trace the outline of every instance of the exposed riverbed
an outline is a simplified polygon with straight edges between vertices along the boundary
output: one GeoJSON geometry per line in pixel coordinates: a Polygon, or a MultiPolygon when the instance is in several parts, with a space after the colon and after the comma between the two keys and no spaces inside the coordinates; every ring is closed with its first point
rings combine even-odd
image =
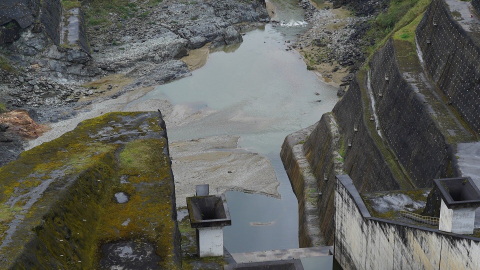
{"type": "Polygon", "coordinates": [[[177,194],[177,205],[182,206],[185,196],[194,195],[194,184],[212,183],[211,193],[221,193],[227,190],[239,190],[249,192],[227,191],[227,198],[233,222],[231,227],[225,227],[225,246],[232,253],[291,248],[298,248],[298,219],[297,200],[292,190],[279,156],[280,148],[286,135],[315,123],[322,115],[332,109],[337,100],[335,88],[324,83],[312,72],[308,71],[300,53],[287,49],[287,41],[306,30],[302,9],[295,0],[270,0],[275,7],[276,19],[281,23],[268,25],[248,32],[243,37],[243,43],[223,48],[210,53],[204,66],[192,72],[191,76],[154,88],[145,88],[94,104],[85,112],[81,112],[75,118],[53,124],[51,132],[30,143],[30,147],[52,139],[72,129],[81,121],[111,111],[161,110],[167,123],[177,194]],[[198,154],[186,155],[181,150],[187,146],[199,149],[198,154]],[[222,138],[225,144],[209,143],[216,138],[222,138]]]}
{"type": "MultiPolygon", "coordinates": [[[[225,246],[231,253],[290,248],[298,248],[298,218],[297,201],[279,157],[280,147],[286,135],[317,122],[322,114],[331,110],[337,101],[336,89],[321,82],[313,72],[307,71],[306,66],[301,57],[296,51],[287,51],[284,41],[305,29],[300,23],[302,13],[297,11],[290,19],[284,17],[283,21],[290,22],[284,26],[273,26],[269,24],[262,28],[249,32],[243,37],[244,41],[235,51],[229,50],[212,53],[204,67],[193,72],[192,76],[158,87],[133,103],[131,106],[151,100],[166,99],[172,103],[175,115],[187,115],[188,124],[169,125],[169,121],[174,122],[174,117],[166,117],[169,130],[169,138],[172,146],[178,142],[220,135],[234,135],[240,137],[238,145],[239,149],[268,158],[273,167],[279,184],[278,191],[282,199],[262,195],[237,192],[226,192],[233,222],[232,227],[225,227],[225,246]]],[[[175,148],[171,148],[174,160],[173,169],[177,181],[182,182],[179,177],[188,166],[176,167],[175,148]]],[[[224,175],[236,173],[225,165],[221,170],[224,175]]],[[[255,191],[257,187],[243,187],[248,190],[255,191]]],[[[211,193],[216,193],[217,189],[213,188],[211,193]]],[[[266,183],[272,179],[265,179],[266,183]]]]}

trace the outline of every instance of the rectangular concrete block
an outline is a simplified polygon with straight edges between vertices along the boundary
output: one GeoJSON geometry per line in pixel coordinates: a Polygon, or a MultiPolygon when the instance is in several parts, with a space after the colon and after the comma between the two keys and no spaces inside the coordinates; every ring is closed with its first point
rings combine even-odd
{"type": "Polygon", "coordinates": [[[208,227],[206,228],[197,228],[197,250],[199,257],[219,256],[223,256],[223,227],[208,227]]]}

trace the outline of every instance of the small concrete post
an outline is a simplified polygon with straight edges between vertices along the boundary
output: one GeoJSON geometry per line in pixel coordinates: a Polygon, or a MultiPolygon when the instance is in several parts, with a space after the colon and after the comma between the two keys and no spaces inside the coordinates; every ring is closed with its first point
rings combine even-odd
{"type": "MultiPolygon", "coordinates": [[[[196,229],[197,253],[199,257],[218,256],[223,256],[223,226],[231,226],[231,219],[225,197],[216,195],[208,195],[208,190],[206,195],[191,197],[187,197],[187,206],[191,223],[191,227],[196,229]]],[[[200,192],[197,185],[197,187],[197,195],[206,193],[200,192]]]]}
{"type": "Polygon", "coordinates": [[[474,229],[475,217],[475,211],[480,205],[480,191],[469,177],[463,177],[461,178],[435,179],[434,182],[441,195],[439,230],[461,234],[472,234],[474,229]]]}
{"type": "Polygon", "coordinates": [[[196,185],[196,196],[208,196],[209,194],[209,185],[207,184],[203,184],[205,185],[196,185]]]}

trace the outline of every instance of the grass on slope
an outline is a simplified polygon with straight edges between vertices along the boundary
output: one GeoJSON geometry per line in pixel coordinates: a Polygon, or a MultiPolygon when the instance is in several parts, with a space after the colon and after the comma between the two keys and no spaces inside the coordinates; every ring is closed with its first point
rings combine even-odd
{"type": "Polygon", "coordinates": [[[405,34],[401,39],[414,40],[414,34],[415,28],[423,14],[430,4],[432,0],[392,0],[390,7],[386,13],[381,13],[372,23],[372,27],[367,33],[365,38],[370,41],[374,41],[374,44],[366,49],[370,59],[375,51],[379,48],[385,45],[386,41],[398,31],[409,24],[412,28],[408,31],[399,35],[405,34]],[[416,23],[412,22],[416,20],[416,23]]]}

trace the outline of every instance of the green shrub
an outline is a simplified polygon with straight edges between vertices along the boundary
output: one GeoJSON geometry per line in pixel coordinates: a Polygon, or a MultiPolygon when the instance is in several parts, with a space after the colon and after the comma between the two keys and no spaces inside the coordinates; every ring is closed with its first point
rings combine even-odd
{"type": "Polygon", "coordinates": [[[0,55],[0,69],[2,69],[10,73],[15,73],[15,69],[8,62],[4,57],[0,55]]]}
{"type": "Polygon", "coordinates": [[[7,111],[6,105],[4,103],[0,103],[0,113],[3,113],[7,111]]]}
{"type": "MultiPolygon", "coordinates": [[[[129,0],[94,0],[89,2],[88,9],[84,12],[86,13],[86,17],[90,26],[96,26],[100,25],[105,26],[110,26],[112,23],[110,19],[111,16],[110,13],[115,13],[119,15],[124,19],[128,19],[137,16],[138,9],[137,4],[129,2],[129,0]]],[[[159,4],[162,0],[150,0],[147,5],[159,4]]],[[[148,15],[150,13],[146,12],[139,15],[140,17],[148,15]]]]}
{"type": "Polygon", "coordinates": [[[77,0],[62,0],[62,4],[65,9],[68,10],[69,10],[73,8],[77,8],[81,7],[81,3],[77,0]]]}

